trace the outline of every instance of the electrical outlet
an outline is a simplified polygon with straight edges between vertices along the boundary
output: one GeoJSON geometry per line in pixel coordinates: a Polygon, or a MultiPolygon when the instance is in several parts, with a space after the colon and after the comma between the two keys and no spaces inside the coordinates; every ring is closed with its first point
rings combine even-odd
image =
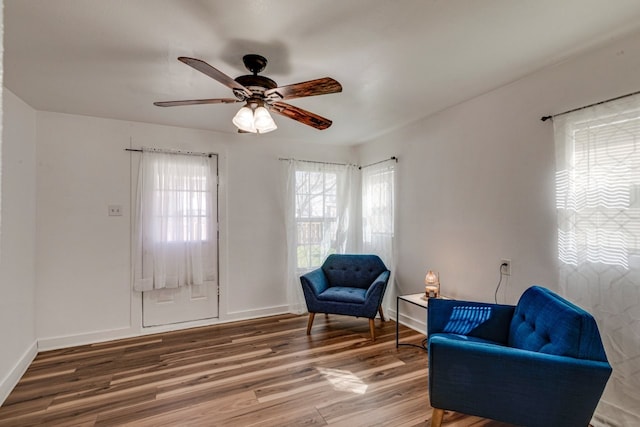
{"type": "Polygon", "coordinates": [[[109,205],[108,208],[108,215],[111,216],[122,216],[122,206],[118,205],[109,205]]]}
{"type": "Polygon", "coordinates": [[[500,270],[502,274],[509,276],[511,275],[511,260],[509,259],[502,259],[501,262],[501,266],[500,270]]]}

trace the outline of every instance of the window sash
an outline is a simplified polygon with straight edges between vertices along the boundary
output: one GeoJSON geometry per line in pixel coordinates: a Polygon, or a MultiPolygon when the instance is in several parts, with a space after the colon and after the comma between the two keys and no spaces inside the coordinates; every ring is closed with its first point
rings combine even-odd
{"type": "Polygon", "coordinates": [[[297,271],[305,271],[319,267],[327,255],[336,252],[336,235],[338,224],[338,193],[339,174],[333,171],[301,170],[295,170],[295,207],[297,271]]]}
{"type": "Polygon", "coordinates": [[[154,164],[154,187],[152,195],[152,236],[156,242],[206,242],[214,240],[213,231],[209,225],[212,208],[211,204],[212,190],[207,178],[208,174],[205,165],[195,165],[187,168],[181,167],[176,164],[167,164],[157,160],[154,164]]]}

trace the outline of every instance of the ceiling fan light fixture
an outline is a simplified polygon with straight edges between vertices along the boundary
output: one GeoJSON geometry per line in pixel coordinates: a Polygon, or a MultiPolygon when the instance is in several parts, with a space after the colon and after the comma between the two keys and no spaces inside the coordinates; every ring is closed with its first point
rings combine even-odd
{"type": "Polygon", "coordinates": [[[277,125],[265,107],[260,106],[255,109],[254,116],[254,125],[256,130],[260,133],[267,133],[277,129],[277,125]]]}
{"type": "Polygon", "coordinates": [[[239,129],[246,132],[256,133],[257,132],[256,128],[254,124],[254,114],[251,108],[246,105],[239,110],[232,120],[232,123],[239,129]]]}

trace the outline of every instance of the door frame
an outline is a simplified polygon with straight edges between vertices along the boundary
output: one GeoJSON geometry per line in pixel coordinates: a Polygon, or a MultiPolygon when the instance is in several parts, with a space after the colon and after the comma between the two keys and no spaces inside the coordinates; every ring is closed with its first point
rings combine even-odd
{"type": "MultiPolygon", "coordinates": [[[[227,322],[228,304],[227,300],[228,252],[227,183],[228,169],[227,148],[221,144],[212,144],[210,140],[203,140],[198,144],[188,144],[190,151],[201,151],[217,155],[217,181],[218,239],[217,243],[218,269],[218,317],[194,321],[190,321],[165,325],[143,327],[142,292],[133,291],[134,272],[132,255],[134,250],[133,232],[135,228],[135,217],[136,195],[139,160],[137,153],[129,153],[130,169],[130,204],[131,208],[130,221],[130,257],[131,262],[128,281],[131,291],[129,329],[130,333],[125,336],[136,336],[168,331],[185,329],[227,322]]],[[[128,149],[136,151],[135,146],[153,146],[163,149],[175,149],[175,144],[173,140],[154,140],[148,143],[138,142],[132,136],[128,149]]],[[[156,135],[160,138],[171,138],[171,135],[164,136],[156,135]]]]}

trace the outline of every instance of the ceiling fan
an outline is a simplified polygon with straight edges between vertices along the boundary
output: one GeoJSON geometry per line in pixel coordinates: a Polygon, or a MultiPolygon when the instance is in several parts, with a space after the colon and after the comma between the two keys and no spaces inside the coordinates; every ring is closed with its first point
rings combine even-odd
{"type": "Polygon", "coordinates": [[[245,106],[241,108],[232,120],[240,133],[265,133],[274,130],[278,127],[269,114],[269,110],[320,130],[324,130],[331,126],[332,121],[316,114],[283,102],[283,100],[342,92],[342,85],[337,81],[328,77],[313,80],[279,87],[275,81],[267,77],[258,75],[267,66],[267,59],[260,55],[254,54],[248,54],[243,57],[244,66],[253,74],[240,76],[234,79],[228,76],[202,60],[188,57],[181,57],[177,59],[186,64],[232,89],[235,98],[221,98],[154,102],[154,105],[164,107],[204,104],[212,104],[245,102],[245,106]]]}

